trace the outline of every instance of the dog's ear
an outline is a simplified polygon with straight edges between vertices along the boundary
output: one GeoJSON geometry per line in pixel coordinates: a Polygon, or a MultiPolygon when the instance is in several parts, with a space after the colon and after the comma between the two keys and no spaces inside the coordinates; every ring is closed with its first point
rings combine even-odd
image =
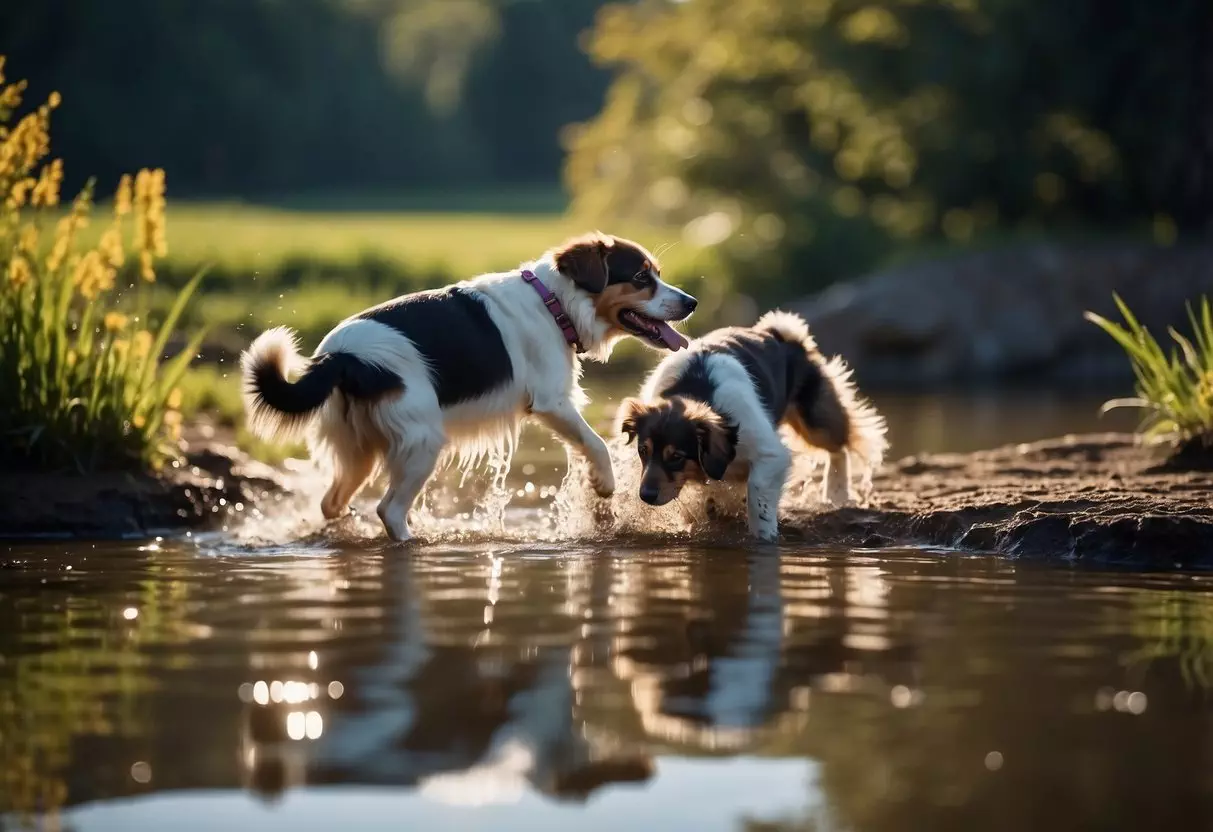
{"type": "Polygon", "coordinates": [[[706,475],[713,480],[721,480],[724,476],[728,466],[734,459],[736,455],[737,429],[732,425],[726,425],[721,419],[699,420],[696,426],[699,451],[699,464],[706,475]]]}
{"type": "Polygon", "coordinates": [[[647,409],[645,404],[636,398],[625,398],[617,410],[617,434],[625,437],[625,444],[629,444],[637,437],[639,421],[647,409]]]}
{"type": "Polygon", "coordinates": [[[582,289],[595,294],[602,292],[607,286],[609,275],[607,259],[611,249],[604,238],[596,236],[574,239],[556,251],[554,258],[557,269],[582,289]]]}

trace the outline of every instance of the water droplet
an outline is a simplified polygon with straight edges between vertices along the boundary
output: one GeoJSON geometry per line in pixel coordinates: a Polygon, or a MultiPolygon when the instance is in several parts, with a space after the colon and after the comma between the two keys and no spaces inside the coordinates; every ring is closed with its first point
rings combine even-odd
{"type": "Polygon", "coordinates": [[[997,751],[991,751],[985,756],[984,763],[985,767],[991,771],[997,771],[1002,768],[1004,761],[1003,755],[997,751]]]}

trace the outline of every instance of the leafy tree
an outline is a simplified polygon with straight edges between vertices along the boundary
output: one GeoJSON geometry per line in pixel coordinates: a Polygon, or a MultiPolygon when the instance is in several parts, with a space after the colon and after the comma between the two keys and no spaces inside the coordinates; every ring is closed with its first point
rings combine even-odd
{"type": "Polygon", "coordinates": [[[596,61],[618,72],[602,112],[572,135],[566,175],[582,210],[685,220],[690,238],[722,245],[726,262],[739,274],[776,276],[802,289],[869,267],[898,247],[935,240],[963,242],[985,233],[1048,228],[1124,230],[1152,223],[1160,239],[1208,228],[1213,204],[1213,8],[1204,0],[1176,0],[1164,10],[1144,0],[772,0],[644,0],[603,9],[590,47],[596,61]]]}

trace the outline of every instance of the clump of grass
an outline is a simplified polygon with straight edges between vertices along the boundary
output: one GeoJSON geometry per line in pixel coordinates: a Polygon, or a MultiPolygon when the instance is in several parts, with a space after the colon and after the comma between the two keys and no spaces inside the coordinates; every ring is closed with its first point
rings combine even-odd
{"type": "Polygon", "coordinates": [[[168,338],[202,275],[197,273],[178,293],[157,329],[148,320],[148,288],[156,279],[155,262],[166,254],[164,171],[148,170],[121,179],[108,224],[92,245],[82,244],[81,234],[91,219],[93,186],[90,181],[65,214],[58,209],[64,162],[49,158],[51,113],[59,104],[58,93],[12,124],[22,101],[25,82],[5,84],[0,56],[0,279],[0,466],[39,469],[155,468],[172,454],[181,429],[180,393],[175,386],[203,338],[200,333],[171,361],[160,363],[168,338]],[[120,284],[135,290],[123,300],[120,284]]]}
{"type": "Polygon", "coordinates": [[[1113,295],[1124,322],[1124,326],[1088,311],[1085,317],[1100,327],[1118,342],[1129,358],[1136,378],[1135,396],[1106,402],[1103,411],[1119,407],[1134,407],[1146,411],[1141,430],[1149,437],[1174,443],[1178,454],[1199,453],[1203,455],[1213,449],[1213,312],[1208,296],[1201,298],[1198,315],[1189,303],[1187,311],[1194,332],[1191,340],[1170,327],[1168,332],[1174,343],[1167,352],[1137,319],[1119,296],[1113,295]]]}

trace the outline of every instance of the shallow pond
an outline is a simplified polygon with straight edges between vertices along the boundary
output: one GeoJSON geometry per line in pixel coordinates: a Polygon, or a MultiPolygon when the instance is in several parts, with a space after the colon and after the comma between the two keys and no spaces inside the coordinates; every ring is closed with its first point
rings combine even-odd
{"type": "MultiPolygon", "coordinates": [[[[88,830],[323,829],[517,829],[960,830],[1210,828],[1213,813],[1213,576],[1096,571],[928,551],[845,552],[789,546],[761,550],[723,540],[647,537],[531,542],[456,535],[404,551],[374,539],[326,538],[252,546],[221,535],[115,544],[4,545],[0,563],[0,827],[88,830]]],[[[1099,426],[1085,406],[1045,426],[1023,421],[1041,408],[970,407],[964,430],[920,435],[921,449],[966,449],[966,442],[1017,441],[1099,426]]],[[[913,437],[914,417],[903,417],[903,437],[913,437]]]]}

